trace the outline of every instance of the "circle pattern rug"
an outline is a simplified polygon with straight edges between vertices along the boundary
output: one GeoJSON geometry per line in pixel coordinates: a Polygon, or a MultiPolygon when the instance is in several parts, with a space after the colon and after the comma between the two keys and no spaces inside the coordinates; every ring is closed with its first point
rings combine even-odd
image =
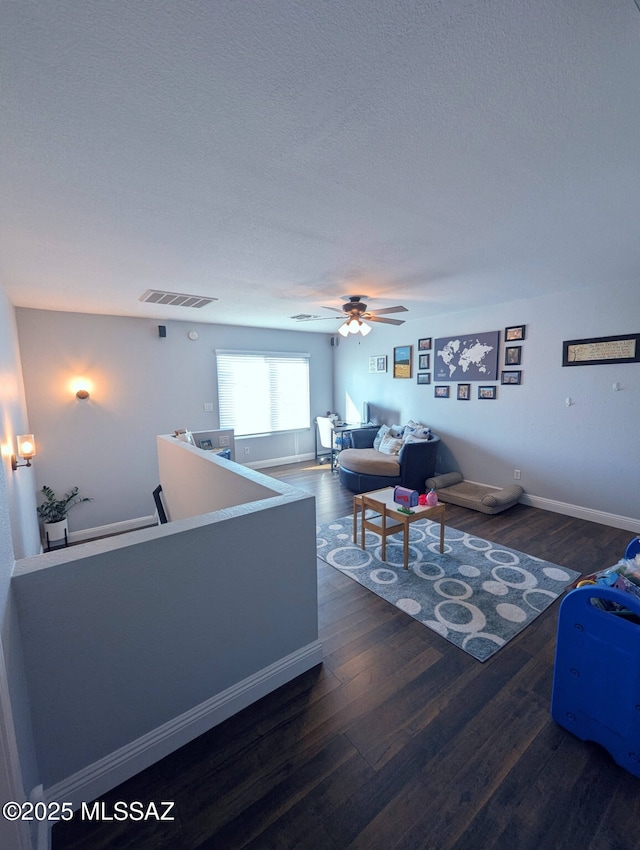
{"type": "Polygon", "coordinates": [[[387,537],[386,561],[381,561],[381,537],[368,529],[365,534],[365,550],[353,543],[353,517],[347,516],[317,527],[317,551],[320,558],[422,623],[480,661],[485,661],[519,633],[562,594],[567,586],[579,576],[578,572],[446,526],[444,553],[439,552],[440,524],[429,520],[418,520],[410,525],[408,571],[403,569],[403,534],[387,537]]]}

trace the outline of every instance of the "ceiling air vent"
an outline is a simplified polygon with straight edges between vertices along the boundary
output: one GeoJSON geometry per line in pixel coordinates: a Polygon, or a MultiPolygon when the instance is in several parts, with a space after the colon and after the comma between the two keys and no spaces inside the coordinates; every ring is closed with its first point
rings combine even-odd
{"type": "Polygon", "coordinates": [[[142,302],[160,304],[168,306],[174,306],[200,308],[205,306],[219,299],[212,297],[199,296],[158,290],[148,290],[138,299],[142,302]]]}

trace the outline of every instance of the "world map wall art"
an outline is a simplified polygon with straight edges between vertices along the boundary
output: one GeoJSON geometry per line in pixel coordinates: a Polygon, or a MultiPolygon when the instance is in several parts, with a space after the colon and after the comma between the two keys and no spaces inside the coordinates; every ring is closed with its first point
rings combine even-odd
{"type": "Polygon", "coordinates": [[[434,357],[434,380],[439,381],[490,381],[497,380],[500,331],[475,334],[467,334],[457,337],[440,338],[435,340],[434,357]]]}

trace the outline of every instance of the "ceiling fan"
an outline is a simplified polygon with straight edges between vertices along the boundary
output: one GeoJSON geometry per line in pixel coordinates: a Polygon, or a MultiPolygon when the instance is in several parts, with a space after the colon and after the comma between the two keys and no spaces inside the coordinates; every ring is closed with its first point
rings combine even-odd
{"type": "MultiPolygon", "coordinates": [[[[343,314],[347,319],[338,329],[338,333],[345,337],[349,335],[358,333],[365,336],[371,331],[371,327],[363,321],[384,323],[396,325],[404,324],[404,320],[386,318],[386,314],[402,312],[406,312],[407,308],[403,306],[397,306],[375,310],[368,310],[367,305],[363,300],[368,296],[362,295],[346,296],[346,300],[341,308],[329,307],[323,308],[343,314]]],[[[299,317],[300,322],[334,317],[306,317],[299,317]]]]}

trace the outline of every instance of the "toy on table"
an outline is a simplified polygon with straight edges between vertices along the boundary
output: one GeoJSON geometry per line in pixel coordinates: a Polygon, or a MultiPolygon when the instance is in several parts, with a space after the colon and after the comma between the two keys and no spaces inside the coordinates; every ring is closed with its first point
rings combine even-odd
{"type": "Polygon", "coordinates": [[[412,489],[399,486],[394,487],[394,502],[402,506],[407,509],[418,505],[419,501],[419,495],[417,491],[412,489]]]}

